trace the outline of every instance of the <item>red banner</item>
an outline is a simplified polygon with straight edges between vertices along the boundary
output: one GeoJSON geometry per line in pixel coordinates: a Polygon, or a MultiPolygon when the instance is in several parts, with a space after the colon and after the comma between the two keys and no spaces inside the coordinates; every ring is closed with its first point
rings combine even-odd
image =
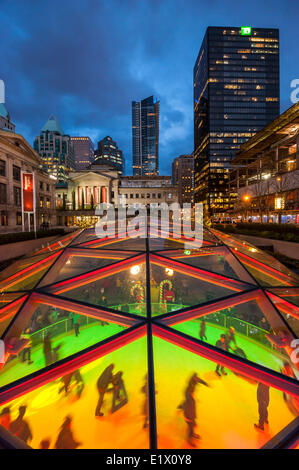
{"type": "Polygon", "coordinates": [[[34,212],[34,178],[32,173],[23,173],[22,176],[22,181],[23,203],[23,211],[26,212],[34,212]]]}

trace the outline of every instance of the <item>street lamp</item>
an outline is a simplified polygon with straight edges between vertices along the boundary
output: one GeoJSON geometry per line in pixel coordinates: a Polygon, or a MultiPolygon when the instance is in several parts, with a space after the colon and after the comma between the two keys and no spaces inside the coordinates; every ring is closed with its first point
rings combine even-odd
{"type": "Polygon", "coordinates": [[[251,199],[250,195],[246,194],[243,196],[243,200],[245,204],[245,220],[247,220],[247,207],[249,206],[250,200],[251,199]]]}

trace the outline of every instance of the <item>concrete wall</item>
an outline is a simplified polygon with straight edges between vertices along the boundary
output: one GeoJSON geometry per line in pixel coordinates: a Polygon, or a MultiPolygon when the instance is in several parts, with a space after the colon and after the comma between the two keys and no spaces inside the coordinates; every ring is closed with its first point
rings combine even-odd
{"type": "Polygon", "coordinates": [[[274,251],[293,259],[299,260],[299,243],[290,242],[259,237],[246,235],[237,235],[233,235],[244,240],[256,246],[273,246],[274,251]]]}
{"type": "Polygon", "coordinates": [[[19,257],[28,254],[36,249],[44,247],[53,240],[59,236],[56,235],[54,236],[42,238],[13,243],[2,245],[0,245],[0,262],[19,257]]]}

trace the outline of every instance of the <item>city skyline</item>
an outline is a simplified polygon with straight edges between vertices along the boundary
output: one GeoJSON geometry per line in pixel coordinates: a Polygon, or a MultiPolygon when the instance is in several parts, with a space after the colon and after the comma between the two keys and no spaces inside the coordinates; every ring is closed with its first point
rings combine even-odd
{"type": "Polygon", "coordinates": [[[271,2],[271,20],[269,16],[269,6],[251,1],[252,11],[248,12],[245,5],[236,11],[232,2],[213,2],[213,9],[190,0],[188,9],[180,0],[152,6],[152,2],[129,2],[126,6],[116,0],[104,6],[93,2],[78,2],[72,7],[73,13],[69,21],[65,22],[69,2],[44,2],[41,11],[34,8],[34,2],[27,2],[25,7],[18,1],[19,8],[3,5],[1,11],[1,27],[6,39],[5,50],[0,47],[2,59],[2,75],[6,88],[6,105],[18,132],[24,135],[31,144],[48,115],[55,114],[68,135],[88,135],[94,142],[106,135],[113,135],[123,150],[126,161],[126,173],[130,175],[132,167],[131,120],[131,102],[153,94],[161,101],[160,138],[160,174],[169,174],[173,157],[193,151],[193,104],[192,71],[207,26],[229,26],[276,27],[280,29],[281,69],[281,112],[290,107],[291,81],[297,78],[296,19],[299,5],[293,0],[283,4],[271,2]],[[110,16],[110,36],[101,29],[100,36],[96,26],[110,16]],[[123,22],[123,29],[119,31],[118,20],[111,18],[111,10],[117,7],[123,22]],[[80,40],[71,34],[80,24],[80,40]],[[104,61],[103,72],[93,64],[104,61]],[[135,30],[139,40],[134,42],[130,33],[135,30]],[[255,6],[259,7],[259,20],[255,18],[255,6]],[[174,18],[179,9],[180,22],[174,18]],[[30,15],[24,15],[23,8],[30,11],[30,15]],[[49,66],[55,58],[55,67],[49,66]],[[98,14],[87,15],[92,10],[98,14]],[[86,21],[82,13],[86,9],[86,21]],[[129,15],[134,6],[134,15],[129,15]],[[76,48],[76,54],[70,54],[76,48]]]}

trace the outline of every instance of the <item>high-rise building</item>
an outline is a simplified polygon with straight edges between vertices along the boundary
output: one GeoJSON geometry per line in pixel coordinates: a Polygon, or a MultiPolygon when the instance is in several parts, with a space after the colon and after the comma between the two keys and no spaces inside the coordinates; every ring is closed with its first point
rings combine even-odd
{"type": "Polygon", "coordinates": [[[75,170],[82,170],[86,168],[93,163],[94,159],[94,145],[89,136],[88,137],[74,136],[76,137],[71,137],[71,141],[73,145],[74,152],[75,170]]]}
{"type": "Polygon", "coordinates": [[[4,103],[0,103],[0,129],[6,130],[14,132],[15,130],[15,125],[11,122],[10,117],[10,115],[5,106],[4,103]]]}
{"type": "Polygon", "coordinates": [[[158,175],[159,171],[159,124],[160,102],[154,100],[153,96],[151,96],[139,102],[133,101],[132,104],[132,134],[133,156],[133,174],[141,176],[146,175],[158,175]]]}
{"type": "Polygon", "coordinates": [[[69,171],[75,168],[73,144],[69,135],[65,135],[60,125],[55,116],[51,115],[46,123],[41,130],[39,136],[37,136],[34,142],[34,149],[38,152],[42,159],[42,169],[57,179],[58,182],[67,181],[69,171]]]}
{"type": "Polygon", "coordinates": [[[95,152],[95,165],[108,165],[115,168],[121,175],[124,171],[124,167],[123,152],[117,147],[117,142],[113,140],[110,136],[106,136],[105,138],[98,142],[98,146],[95,152]]]}
{"type": "Polygon", "coordinates": [[[175,158],[172,164],[172,178],[173,184],[177,185],[178,189],[178,200],[179,204],[188,203],[194,203],[194,159],[192,155],[180,155],[179,157],[175,158]]]}
{"type": "Polygon", "coordinates": [[[210,215],[222,213],[232,207],[236,194],[228,194],[229,163],[239,146],[279,115],[279,31],[275,29],[265,29],[246,27],[208,27],[194,66],[194,148],[195,170],[195,202],[202,202],[210,215]]]}

